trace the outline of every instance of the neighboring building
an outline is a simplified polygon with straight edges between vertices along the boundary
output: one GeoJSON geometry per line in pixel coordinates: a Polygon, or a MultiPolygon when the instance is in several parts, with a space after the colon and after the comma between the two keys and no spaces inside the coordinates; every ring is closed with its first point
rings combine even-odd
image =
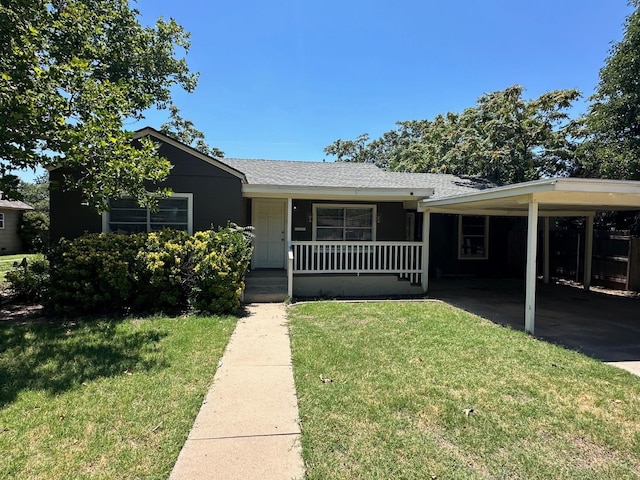
{"type": "Polygon", "coordinates": [[[2,192],[0,192],[0,255],[19,253],[23,252],[22,245],[18,232],[21,218],[24,211],[33,210],[31,206],[21,201],[8,200],[3,198],[2,192]]]}

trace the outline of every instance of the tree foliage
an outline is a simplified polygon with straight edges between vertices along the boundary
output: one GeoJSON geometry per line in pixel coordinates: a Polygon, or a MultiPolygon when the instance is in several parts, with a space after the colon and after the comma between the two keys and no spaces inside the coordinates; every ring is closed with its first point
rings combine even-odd
{"type": "Polygon", "coordinates": [[[153,28],[142,26],[138,20],[139,12],[130,7],[128,0],[3,0],[0,6],[0,125],[0,178],[10,178],[14,169],[57,166],[69,168],[79,173],[68,181],[81,190],[87,202],[98,209],[105,207],[107,198],[131,195],[145,204],[153,203],[153,195],[144,186],[162,181],[170,171],[169,163],[157,155],[156,148],[150,141],[142,140],[138,149],[131,144],[132,134],[123,129],[124,119],[142,119],[144,111],[151,107],[165,108],[171,101],[171,90],[175,85],[192,92],[198,78],[190,72],[184,58],[177,58],[180,52],[189,50],[189,35],[172,19],[167,21],[159,19],[153,28]]]}
{"type": "Polygon", "coordinates": [[[47,216],[49,216],[49,180],[48,173],[43,174],[43,175],[36,177],[33,182],[20,181],[18,188],[19,199],[23,201],[34,208],[35,211],[43,213],[47,216]]]}
{"type": "Polygon", "coordinates": [[[23,249],[30,253],[46,251],[49,245],[49,237],[50,221],[48,215],[39,211],[25,211],[22,216],[19,225],[18,234],[22,242],[23,249]]]}
{"type": "Polygon", "coordinates": [[[204,154],[214,157],[224,157],[224,152],[218,148],[209,146],[202,131],[196,129],[194,124],[191,120],[185,119],[181,116],[178,107],[172,104],[169,108],[169,113],[170,117],[168,121],[161,126],[160,131],[165,134],[179,140],[183,143],[192,147],[204,154]]]}
{"type": "Polygon", "coordinates": [[[504,90],[486,94],[480,97],[475,106],[467,108],[461,113],[449,113],[438,115],[432,120],[419,120],[399,122],[396,129],[384,133],[381,138],[368,142],[368,134],[363,134],[354,141],[338,140],[325,148],[325,152],[336,156],[338,161],[361,161],[372,162],[382,167],[400,171],[425,172],[444,172],[480,176],[498,183],[511,183],[536,179],[546,175],[567,174],[572,167],[574,145],[571,139],[571,125],[567,111],[580,94],[577,90],[559,90],[548,92],[533,100],[523,99],[523,86],[515,85],[504,90]]]}
{"type": "Polygon", "coordinates": [[[599,76],[599,82],[595,94],[590,98],[591,102],[588,112],[582,120],[582,135],[584,139],[579,150],[580,169],[578,174],[582,176],[621,179],[640,180],[640,10],[638,1],[634,0],[628,3],[636,9],[626,18],[624,38],[612,47],[599,76]]]}

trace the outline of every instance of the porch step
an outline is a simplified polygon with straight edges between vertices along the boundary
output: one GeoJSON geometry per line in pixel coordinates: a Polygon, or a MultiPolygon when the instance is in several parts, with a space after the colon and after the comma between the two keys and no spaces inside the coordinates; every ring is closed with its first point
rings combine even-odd
{"type": "Polygon", "coordinates": [[[285,270],[255,270],[248,273],[245,277],[244,303],[272,303],[281,302],[285,300],[287,296],[287,278],[285,270]]]}

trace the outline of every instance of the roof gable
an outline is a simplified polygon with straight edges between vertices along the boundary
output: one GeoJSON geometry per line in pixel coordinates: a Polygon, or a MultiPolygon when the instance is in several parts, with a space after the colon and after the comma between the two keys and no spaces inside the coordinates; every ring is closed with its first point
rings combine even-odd
{"type": "Polygon", "coordinates": [[[161,142],[166,143],[187,153],[203,161],[223,170],[240,179],[244,182],[246,182],[246,178],[244,174],[231,166],[222,162],[218,159],[207,155],[199,151],[194,148],[166,135],[151,127],[146,127],[134,132],[133,138],[138,139],[146,136],[150,136],[161,142]]]}

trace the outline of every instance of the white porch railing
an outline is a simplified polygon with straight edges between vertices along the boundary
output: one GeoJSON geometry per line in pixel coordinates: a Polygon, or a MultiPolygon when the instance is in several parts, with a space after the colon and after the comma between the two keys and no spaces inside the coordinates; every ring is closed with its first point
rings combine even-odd
{"type": "Polygon", "coordinates": [[[299,274],[345,273],[397,274],[401,278],[407,279],[414,283],[421,283],[423,244],[418,242],[352,242],[320,241],[295,241],[290,243],[293,256],[292,273],[299,274]]]}

